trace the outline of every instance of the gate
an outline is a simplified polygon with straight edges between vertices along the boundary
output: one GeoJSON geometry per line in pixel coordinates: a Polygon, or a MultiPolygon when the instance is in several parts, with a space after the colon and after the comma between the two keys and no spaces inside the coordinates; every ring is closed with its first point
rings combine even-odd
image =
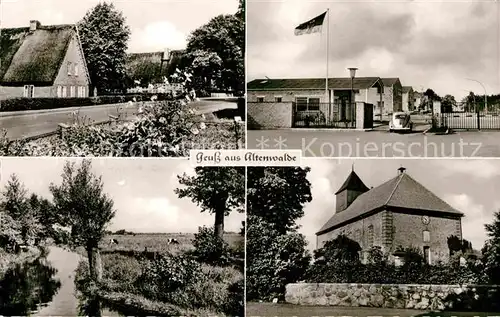
{"type": "Polygon", "coordinates": [[[486,112],[462,112],[442,113],[438,115],[438,126],[445,128],[460,130],[500,130],[500,113],[496,112],[486,112]]]}
{"type": "Polygon", "coordinates": [[[337,128],[352,129],[356,128],[356,105],[347,103],[312,103],[304,104],[293,102],[292,105],[292,127],[297,128],[337,128]]]}

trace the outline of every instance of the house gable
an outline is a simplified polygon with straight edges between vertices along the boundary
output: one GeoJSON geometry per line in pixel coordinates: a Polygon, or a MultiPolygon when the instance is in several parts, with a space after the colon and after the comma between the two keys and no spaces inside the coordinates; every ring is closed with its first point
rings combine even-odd
{"type": "Polygon", "coordinates": [[[74,87],[84,86],[88,88],[90,80],[84,57],[76,32],[75,32],[68,44],[64,58],[61,61],[58,68],[58,73],[53,84],[56,86],[76,86],[74,87]],[[75,66],[77,66],[77,70],[75,70],[75,66]]]}

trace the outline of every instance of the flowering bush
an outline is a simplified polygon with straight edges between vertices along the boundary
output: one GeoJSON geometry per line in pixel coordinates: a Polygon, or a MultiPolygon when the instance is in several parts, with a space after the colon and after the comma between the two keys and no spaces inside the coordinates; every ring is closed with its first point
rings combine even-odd
{"type": "Polygon", "coordinates": [[[196,98],[190,87],[190,74],[177,70],[172,80],[179,83],[181,90],[177,91],[174,100],[157,100],[156,96],[151,96],[151,102],[140,102],[136,120],[112,127],[97,125],[93,125],[87,120],[76,119],[74,123],[65,128],[61,135],[35,141],[11,141],[6,138],[6,134],[0,135],[0,155],[5,156],[110,156],[130,157],[145,156],[150,157],[173,156],[185,156],[192,147],[201,139],[205,142],[216,142],[222,140],[228,143],[236,143],[234,128],[234,123],[231,122],[230,132],[218,127],[210,127],[205,121],[205,115],[199,115],[188,105],[196,98]],[[209,136],[215,130],[214,136],[209,136]]]}

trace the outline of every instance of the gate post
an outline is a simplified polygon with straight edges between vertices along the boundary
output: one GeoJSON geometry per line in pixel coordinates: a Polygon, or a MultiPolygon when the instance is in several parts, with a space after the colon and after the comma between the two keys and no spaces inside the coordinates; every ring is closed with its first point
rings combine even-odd
{"type": "Polygon", "coordinates": [[[480,123],[480,115],[479,111],[476,112],[477,118],[477,122],[478,130],[481,130],[480,123]]]}

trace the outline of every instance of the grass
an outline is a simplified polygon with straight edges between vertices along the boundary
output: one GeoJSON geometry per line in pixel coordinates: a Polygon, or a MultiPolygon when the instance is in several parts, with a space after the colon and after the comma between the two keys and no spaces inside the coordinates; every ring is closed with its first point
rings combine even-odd
{"type": "Polygon", "coordinates": [[[436,312],[431,312],[420,310],[381,308],[358,307],[320,306],[307,306],[287,304],[278,304],[266,303],[248,302],[246,305],[246,317],[269,316],[275,317],[282,316],[294,316],[299,317],[322,316],[365,317],[371,316],[386,317],[490,317],[499,316],[499,313],[469,312],[454,312],[450,311],[436,312]]]}
{"type": "MultiPolygon", "coordinates": [[[[190,233],[139,233],[134,235],[118,235],[114,234],[106,236],[101,242],[99,246],[102,251],[107,252],[117,250],[143,252],[146,247],[148,251],[161,253],[168,252],[172,254],[176,254],[193,248],[192,241],[194,238],[194,234],[190,233]],[[169,244],[168,239],[176,239],[180,244],[169,244]],[[117,240],[119,244],[112,244],[111,239],[117,240]]],[[[236,233],[225,233],[224,236],[225,241],[232,247],[239,247],[244,241],[244,237],[236,233]]]]}
{"type": "MultiPolygon", "coordinates": [[[[121,235],[114,234],[106,236],[100,245],[103,273],[101,296],[104,306],[131,315],[143,314],[148,315],[218,316],[224,316],[224,312],[229,302],[235,299],[230,287],[244,278],[243,271],[230,266],[220,267],[201,263],[201,276],[184,287],[168,294],[160,293],[153,288],[152,292],[144,292],[141,277],[155,261],[138,255],[125,255],[118,252],[123,251],[133,251],[142,252],[147,247],[148,251],[173,254],[180,254],[193,249],[192,240],[195,234],[183,233],[142,233],[121,235]],[[167,239],[176,239],[180,244],[169,244],[167,239]],[[119,244],[112,244],[110,239],[116,239],[119,244]]],[[[244,238],[237,233],[226,233],[223,238],[235,250],[241,249],[244,245],[244,238]]],[[[85,255],[83,248],[78,248],[77,253],[85,255]]],[[[86,267],[86,261],[79,265],[86,267]]]]}
{"type": "Polygon", "coordinates": [[[30,247],[27,251],[17,254],[7,253],[2,249],[0,249],[0,279],[3,277],[7,270],[16,264],[22,263],[28,261],[33,260],[42,254],[42,250],[34,247],[30,247]]]}
{"type": "Polygon", "coordinates": [[[318,306],[303,306],[288,304],[256,303],[254,302],[248,302],[246,305],[246,316],[249,317],[266,316],[270,317],[287,316],[305,317],[316,316],[323,316],[366,317],[370,316],[389,317],[404,317],[417,316],[418,314],[425,313],[422,311],[394,309],[384,309],[360,307],[340,307],[318,306]]]}

